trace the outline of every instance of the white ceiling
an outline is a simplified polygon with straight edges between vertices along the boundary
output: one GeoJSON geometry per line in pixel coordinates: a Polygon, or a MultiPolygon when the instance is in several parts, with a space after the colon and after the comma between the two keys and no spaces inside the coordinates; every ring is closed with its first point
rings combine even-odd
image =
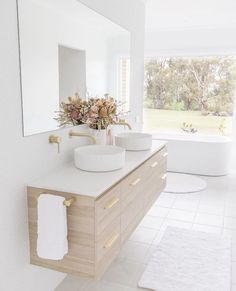
{"type": "Polygon", "coordinates": [[[218,27],[236,27],[236,0],[147,0],[146,11],[146,30],[172,30],[187,29],[203,27],[207,27],[211,28],[218,27]]]}

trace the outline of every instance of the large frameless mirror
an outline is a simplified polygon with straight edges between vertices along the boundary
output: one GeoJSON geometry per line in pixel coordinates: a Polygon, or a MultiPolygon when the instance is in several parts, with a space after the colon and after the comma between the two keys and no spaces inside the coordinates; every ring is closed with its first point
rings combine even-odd
{"type": "Polygon", "coordinates": [[[76,93],[83,99],[96,96],[100,97],[107,93],[113,96],[118,100],[128,102],[129,98],[130,36],[129,32],[76,0],[18,0],[18,16],[22,98],[24,136],[35,134],[58,129],[58,123],[55,119],[60,103],[76,93]]]}

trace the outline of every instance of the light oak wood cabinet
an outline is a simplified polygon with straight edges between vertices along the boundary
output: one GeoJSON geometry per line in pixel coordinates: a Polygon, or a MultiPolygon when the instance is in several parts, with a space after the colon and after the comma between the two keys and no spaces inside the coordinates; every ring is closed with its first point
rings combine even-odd
{"type": "Polygon", "coordinates": [[[122,245],[129,237],[158,197],[165,187],[166,181],[167,147],[163,147],[160,151],[153,155],[109,190],[96,198],[69,193],[55,191],[52,189],[45,189],[32,187],[28,187],[28,209],[30,252],[30,259],[31,263],[40,266],[75,275],[99,279],[119,252],[122,245]],[[69,252],[62,260],[58,261],[42,259],[38,257],[36,252],[37,234],[37,199],[41,193],[48,193],[61,196],[68,198],[75,197],[75,202],[67,209],[68,221],[68,232],[69,252]]]}

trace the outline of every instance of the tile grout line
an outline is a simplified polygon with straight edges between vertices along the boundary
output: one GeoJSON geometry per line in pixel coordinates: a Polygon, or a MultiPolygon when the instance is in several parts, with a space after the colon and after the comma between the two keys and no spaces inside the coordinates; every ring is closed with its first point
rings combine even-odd
{"type": "Polygon", "coordinates": [[[203,193],[201,193],[201,196],[199,200],[198,201],[195,213],[192,225],[192,228],[190,229],[193,229],[195,223],[195,219],[196,219],[198,213],[199,213],[198,209],[199,211],[200,201],[201,201],[203,197],[202,198],[203,194],[202,196],[203,193]]]}

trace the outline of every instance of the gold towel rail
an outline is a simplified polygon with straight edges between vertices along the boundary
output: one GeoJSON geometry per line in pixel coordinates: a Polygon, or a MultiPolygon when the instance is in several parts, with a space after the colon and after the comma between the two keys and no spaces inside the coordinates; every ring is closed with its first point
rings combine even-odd
{"type": "Polygon", "coordinates": [[[65,199],[63,203],[64,206],[69,207],[70,207],[75,200],[75,198],[71,198],[69,199],[65,199]]]}

